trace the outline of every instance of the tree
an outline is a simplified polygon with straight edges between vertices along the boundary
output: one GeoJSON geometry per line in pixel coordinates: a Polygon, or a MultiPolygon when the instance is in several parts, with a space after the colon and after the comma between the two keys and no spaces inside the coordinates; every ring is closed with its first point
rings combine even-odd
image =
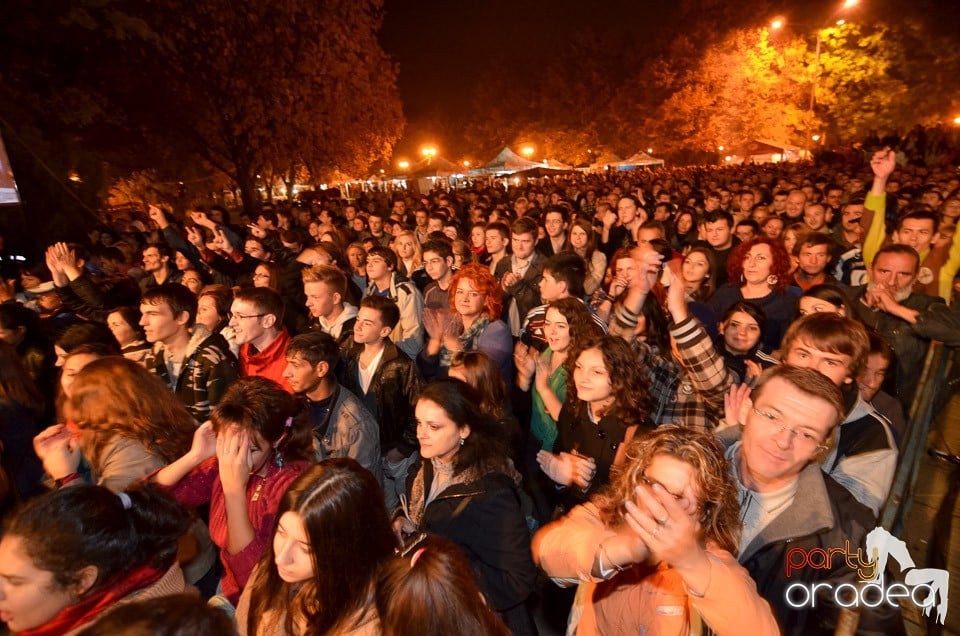
{"type": "Polygon", "coordinates": [[[755,138],[797,143],[810,125],[805,108],[800,106],[807,83],[808,71],[804,64],[806,47],[802,41],[795,39],[776,45],[771,42],[766,29],[736,30],[726,38],[707,48],[697,64],[673,82],[677,88],[646,121],[646,132],[649,139],[668,152],[689,151],[711,151],[722,145],[731,148],[755,138]]]}
{"type": "Polygon", "coordinates": [[[387,156],[405,124],[396,86],[397,69],[376,42],[382,19],[382,0],[280,0],[271,4],[246,0],[169,0],[160,4],[130,0],[52,0],[45,6],[49,20],[36,19],[27,0],[12,0],[20,5],[19,26],[28,30],[13,34],[19,45],[40,55],[35,70],[21,58],[12,73],[12,100],[35,100],[44,71],[52,70],[54,84],[44,91],[70,100],[54,99],[53,120],[46,127],[65,129],[81,138],[87,147],[104,151],[121,146],[133,147],[130,168],[151,168],[165,157],[191,152],[236,182],[246,208],[255,209],[260,202],[255,182],[258,172],[289,176],[304,167],[315,173],[334,168],[362,172],[378,157],[387,156]]]}

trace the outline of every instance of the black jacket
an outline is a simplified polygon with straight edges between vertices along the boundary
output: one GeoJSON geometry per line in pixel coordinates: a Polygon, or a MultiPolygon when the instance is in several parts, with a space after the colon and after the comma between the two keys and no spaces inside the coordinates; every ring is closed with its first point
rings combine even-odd
{"type": "MultiPolygon", "coordinates": [[[[420,524],[420,530],[444,537],[454,542],[463,551],[476,577],[480,589],[490,606],[501,612],[517,607],[527,599],[534,589],[538,573],[530,552],[530,536],[523,513],[517,487],[510,476],[494,471],[471,482],[451,484],[426,506],[420,524]]],[[[406,493],[410,495],[416,475],[422,470],[426,498],[433,480],[433,467],[431,461],[421,461],[411,467],[408,477],[406,493]]]]}
{"type": "Polygon", "coordinates": [[[897,374],[896,383],[897,397],[908,411],[915,394],[929,345],[932,340],[942,341],[946,346],[960,346],[960,312],[947,307],[942,298],[914,293],[899,304],[920,312],[915,324],[911,324],[896,316],[880,311],[873,311],[862,302],[867,289],[866,285],[856,289],[852,299],[857,318],[882,336],[895,350],[897,361],[897,374]]]}
{"type": "Polygon", "coordinates": [[[385,342],[383,354],[366,393],[362,390],[359,377],[359,357],[364,345],[357,345],[351,341],[352,346],[337,369],[341,384],[359,397],[378,422],[380,429],[380,444],[382,454],[396,448],[406,457],[419,447],[416,436],[415,404],[423,381],[415,363],[401,351],[388,338],[385,342]]]}
{"type": "MultiPolygon", "coordinates": [[[[791,607],[786,600],[787,587],[799,583],[809,591],[811,583],[826,582],[835,587],[843,583],[858,583],[857,571],[849,567],[842,556],[834,556],[827,568],[801,567],[791,570],[791,576],[787,577],[788,554],[793,554],[792,562],[797,563],[800,549],[805,555],[814,548],[828,550],[834,548],[855,550],[864,548],[865,535],[876,526],[875,516],[815,463],[811,463],[801,471],[794,502],[770,522],[738,555],[738,559],[756,582],[758,592],[770,605],[785,636],[804,636],[820,634],[833,634],[840,610],[833,602],[833,594],[818,595],[816,609],[791,607]]],[[[899,612],[880,613],[863,607],[858,633],[894,633],[899,612]]],[[[726,430],[719,436],[728,447],[739,439],[739,428],[726,430]]],[[[731,458],[731,470],[737,471],[738,451],[731,458]]]]}

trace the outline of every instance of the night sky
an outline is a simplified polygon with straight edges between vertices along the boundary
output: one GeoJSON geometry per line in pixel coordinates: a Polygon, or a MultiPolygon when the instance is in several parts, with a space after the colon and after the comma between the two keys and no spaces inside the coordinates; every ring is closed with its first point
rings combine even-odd
{"type": "MultiPolygon", "coordinates": [[[[588,2],[581,0],[473,0],[469,1],[413,0],[386,0],[386,14],[381,38],[384,48],[400,65],[399,87],[409,125],[408,136],[422,134],[435,114],[454,120],[467,109],[478,75],[509,65],[526,78],[536,73],[540,62],[562,48],[579,29],[592,28],[611,42],[611,56],[625,46],[635,47],[641,55],[654,54],[684,28],[686,17],[710,7],[724,11],[724,0],[615,0],[588,2]]],[[[865,19],[919,19],[945,34],[960,34],[960,0],[862,0],[853,15],[865,19]]],[[[781,13],[798,22],[822,20],[841,4],[841,0],[789,1],[742,0],[736,4],[756,5],[751,13],[758,25],[781,13]]],[[[524,90],[522,83],[515,90],[524,90]]]]}

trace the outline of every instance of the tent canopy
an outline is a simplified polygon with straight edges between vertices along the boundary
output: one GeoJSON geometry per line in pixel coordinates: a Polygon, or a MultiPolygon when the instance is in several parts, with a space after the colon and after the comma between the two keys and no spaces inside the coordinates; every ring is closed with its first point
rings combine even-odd
{"type": "Polygon", "coordinates": [[[637,166],[664,165],[664,160],[656,158],[645,152],[640,151],[621,161],[609,165],[614,166],[619,170],[626,170],[637,166]]]}
{"type": "Polygon", "coordinates": [[[493,160],[475,170],[469,172],[473,175],[483,175],[513,173],[523,170],[527,170],[539,167],[544,167],[542,163],[529,160],[522,157],[507,147],[504,147],[493,160]]]}
{"type": "Polygon", "coordinates": [[[442,157],[427,158],[415,164],[408,173],[408,177],[418,178],[441,177],[448,177],[463,172],[458,165],[442,157]]]}

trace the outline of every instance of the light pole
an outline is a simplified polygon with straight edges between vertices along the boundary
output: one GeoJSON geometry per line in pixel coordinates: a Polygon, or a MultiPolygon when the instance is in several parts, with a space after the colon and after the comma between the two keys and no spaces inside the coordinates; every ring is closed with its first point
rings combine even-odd
{"type": "MultiPolygon", "coordinates": [[[[822,44],[822,29],[829,25],[816,28],[815,34],[816,38],[813,76],[810,93],[808,108],[809,121],[813,121],[818,86],[820,75],[820,63],[822,44]]],[[[838,14],[846,10],[853,8],[859,4],[859,0],[845,0],[829,17],[825,22],[834,22],[838,27],[845,23],[844,19],[835,20],[838,14]]],[[[778,30],[784,27],[785,23],[785,18],[777,18],[770,23],[771,30],[778,30]]]]}

